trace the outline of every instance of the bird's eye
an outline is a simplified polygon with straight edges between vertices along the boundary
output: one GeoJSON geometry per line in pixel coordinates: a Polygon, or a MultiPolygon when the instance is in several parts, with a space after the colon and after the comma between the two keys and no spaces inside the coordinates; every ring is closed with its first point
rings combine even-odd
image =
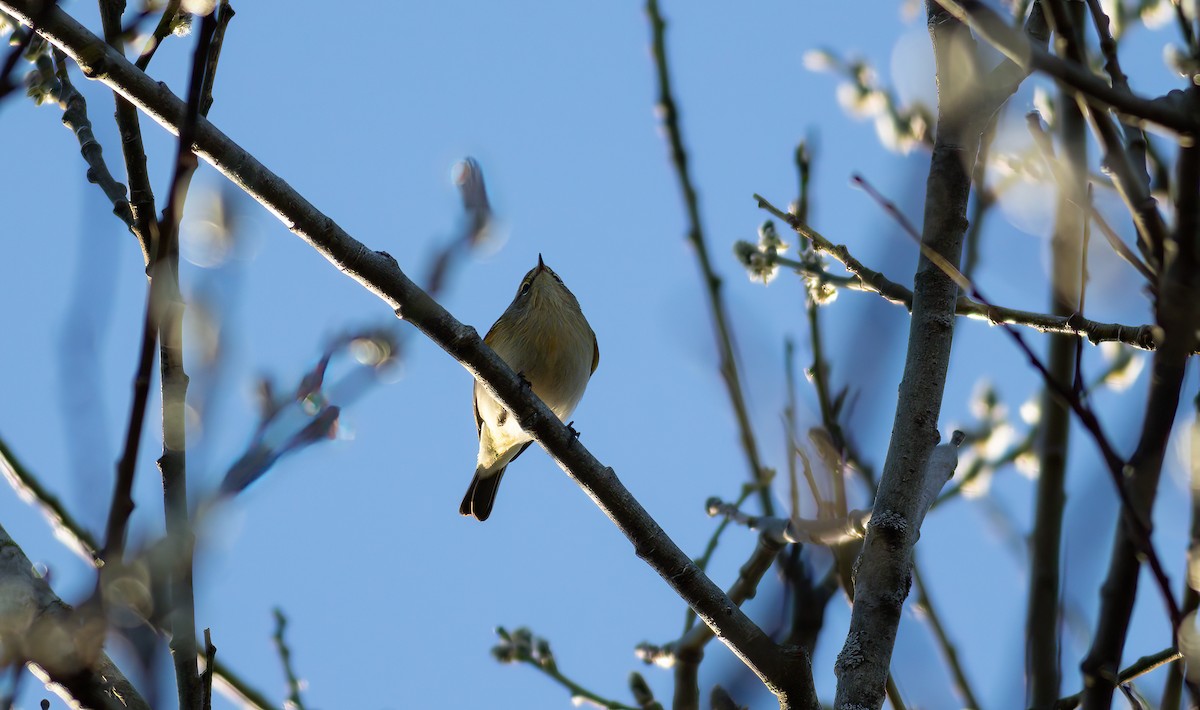
{"type": "Polygon", "coordinates": [[[526,281],[522,283],[520,288],[519,295],[524,295],[528,294],[531,288],[531,281],[526,281]]]}

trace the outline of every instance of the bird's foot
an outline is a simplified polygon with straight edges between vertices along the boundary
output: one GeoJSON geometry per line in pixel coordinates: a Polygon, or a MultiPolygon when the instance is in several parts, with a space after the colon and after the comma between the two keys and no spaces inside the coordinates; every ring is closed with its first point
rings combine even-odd
{"type": "Polygon", "coordinates": [[[578,440],[580,436],[580,432],[573,427],[574,422],[572,421],[567,424],[567,427],[571,434],[573,439],[578,440]]]}

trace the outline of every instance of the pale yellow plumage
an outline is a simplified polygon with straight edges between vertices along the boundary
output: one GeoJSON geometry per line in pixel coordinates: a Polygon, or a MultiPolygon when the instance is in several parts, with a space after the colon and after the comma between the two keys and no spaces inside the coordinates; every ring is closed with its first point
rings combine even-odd
{"type": "MultiPolygon", "coordinates": [[[[576,407],[600,358],[597,341],[576,300],[557,275],[545,265],[539,255],[538,265],[526,274],[513,301],[485,336],[484,341],[514,370],[529,382],[533,390],[561,420],[566,421],[576,407]]],[[[490,515],[496,492],[505,469],[532,441],[513,416],[476,381],[474,389],[474,409],[480,444],[475,475],[460,507],[460,512],[484,521],[490,515]]]]}

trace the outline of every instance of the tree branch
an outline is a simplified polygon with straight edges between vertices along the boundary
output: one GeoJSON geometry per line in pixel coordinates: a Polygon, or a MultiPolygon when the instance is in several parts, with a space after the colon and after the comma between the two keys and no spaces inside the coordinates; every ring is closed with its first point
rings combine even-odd
{"type": "MultiPolygon", "coordinates": [[[[1085,678],[1083,707],[1087,710],[1109,707],[1136,595],[1142,552],[1151,531],[1150,519],[1168,439],[1174,423],[1187,361],[1196,346],[1197,300],[1200,296],[1200,203],[1200,146],[1193,144],[1180,149],[1175,203],[1178,211],[1176,228],[1170,240],[1156,307],[1156,318],[1164,333],[1163,346],[1154,355],[1146,412],[1137,448],[1125,469],[1126,484],[1133,509],[1119,521],[1108,574],[1102,590],[1097,630],[1091,648],[1082,665],[1085,678]],[[1129,517],[1142,521],[1140,526],[1129,517]]],[[[1165,590],[1172,615],[1172,628],[1177,632],[1180,620],[1169,589],[1165,590]]]]}
{"type": "Polygon", "coordinates": [[[1111,86],[1108,82],[1092,73],[1083,65],[1061,59],[1010,26],[1008,21],[977,0],[962,2],[947,0],[943,5],[954,18],[966,23],[986,41],[995,47],[1017,65],[1028,70],[1035,70],[1054,78],[1081,94],[1111,108],[1131,123],[1138,124],[1146,122],[1157,125],[1179,134],[1189,134],[1200,130],[1200,113],[1190,107],[1195,105],[1180,92],[1173,92],[1164,97],[1147,99],[1111,86]]]}
{"type": "MultiPolygon", "coordinates": [[[[150,183],[137,109],[118,93],[114,92],[116,122],[121,139],[122,150],[125,161],[129,191],[129,198],[135,222],[132,230],[142,250],[144,263],[149,266],[158,236],[154,195],[150,183]]],[[[124,33],[121,24],[121,16],[125,6],[124,0],[98,0],[105,42],[117,52],[122,54],[124,33]]]]}
{"type": "MultiPolygon", "coordinates": [[[[1028,311],[988,304],[960,295],[956,301],[954,311],[957,315],[988,320],[992,324],[1014,324],[1032,328],[1040,332],[1084,337],[1094,344],[1102,342],[1119,342],[1139,349],[1153,351],[1158,347],[1156,326],[1148,324],[1135,326],[1116,323],[1104,323],[1086,318],[1076,313],[1067,316],[1028,311]]],[[[836,244],[793,216],[781,210],[763,197],[755,193],[753,196],[760,208],[785,221],[797,234],[813,243],[815,248],[828,253],[844,265],[854,277],[848,279],[813,269],[804,263],[781,256],[767,257],[767,262],[781,265],[840,287],[876,293],[889,301],[903,306],[912,312],[913,291],[863,264],[855,258],[845,245],[836,244]]]]}
{"type": "MultiPolygon", "coordinates": [[[[55,529],[56,537],[67,544],[92,566],[99,567],[102,563],[98,545],[87,530],[62,506],[56,498],[42,487],[33,473],[24,467],[0,437],[0,471],[23,498],[32,498],[43,510],[47,519],[55,529]]],[[[230,668],[221,661],[214,659],[212,665],[214,679],[219,687],[223,687],[227,695],[236,696],[244,706],[266,710],[274,710],[274,706],[256,689],[251,687],[230,668]]]]}
{"type": "Polygon", "coordinates": [[[110,659],[100,651],[105,627],[103,618],[76,612],[58,598],[15,541],[0,526],[0,579],[5,580],[0,590],[0,640],[7,661],[23,660],[47,686],[82,706],[102,710],[150,710],[150,707],[110,659]]]}
{"type": "Polygon", "coordinates": [[[158,320],[163,442],[158,464],[162,475],[165,523],[168,541],[175,553],[175,562],[168,571],[171,603],[170,623],[171,637],[170,645],[175,667],[180,708],[200,708],[202,695],[196,661],[199,650],[196,636],[193,573],[194,540],[187,500],[186,465],[186,396],[188,381],[183,358],[185,305],[179,288],[179,228],[190,183],[199,163],[192,149],[204,88],[209,52],[217,23],[213,12],[203,17],[193,57],[187,104],[180,127],[175,169],[159,229],[160,239],[152,269],[151,297],[158,320]]]}
{"type": "Polygon", "coordinates": [[[746,403],[733,340],[734,336],[727,317],[725,303],[721,296],[721,279],[712,268],[699,212],[698,198],[690,177],[687,153],[683,143],[678,108],[672,93],[669,67],[665,45],[666,24],[659,10],[657,0],[647,0],[646,11],[650,21],[653,38],[653,54],[657,71],[659,94],[658,107],[668,139],[672,161],[676,170],[688,217],[688,238],[695,250],[708,297],[710,312],[716,333],[720,362],[719,368],[727,389],[741,435],[742,442],[751,470],[751,480],[760,486],[759,499],[765,515],[773,515],[773,502],[746,403]]]}
{"type": "MultiPolygon", "coordinates": [[[[1059,698],[1061,684],[1060,611],[1062,523],[1066,500],[1065,482],[1069,449],[1070,407],[1047,388],[1042,395],[1042,416],[1036,441],[1039,470],[1029,562],[1029,598],[1026,621],[1026,658],[1032,707],[1048,708],[1059,698]]],[[[1061,140],[1064,148],[1063,159],[1054,173],[1059,179],[1059,194],[1054,228],[1051,240],[1051,312],[1057,316],[1069,317],[1080,311],[1082,238],[1087,216],[1082,206],[1089,204],[1087,193],[1087,142],[1086,125],[1079,109],[1062,90],[1061,140]]],[[[1064,336],[1050,336],[1048,362],[1049,375],[1064,385],[1075,380],[1074,340],[1064,336]]]]}
{"type": "Polygon", "coordinates": [[[921,485],[926,463],[939,438],[937,428],[953,334],[958,285],[926,256],[931,253],[955,265],[960,262],[972,172],[983,130],[995,107],[977,109],[967,101],[969,84],[974,81],[972,67],[961,65],[962,50],[975,54],[969,31],[934,2],[928,4],[928,25],[935,52],[939,93],[937,132],[927,184],[922,254],[916,271],[908,348],[890,443],[874,506],[874,512],[858,563],[849,633],[834,669],[838,676],[835,706],[875,709],[882,705],[900,614],[910,586],[912,554],[923,518],[921,485]]]}

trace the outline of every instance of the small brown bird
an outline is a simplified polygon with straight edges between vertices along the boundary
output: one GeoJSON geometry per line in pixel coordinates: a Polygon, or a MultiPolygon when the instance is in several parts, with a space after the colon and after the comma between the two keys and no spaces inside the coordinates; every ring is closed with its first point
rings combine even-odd
{"type": "MultiPolygon", "coordinates": [[[[567,289],[558,275],[545,265],[539,253],[537,266],[526,274],[513,301],[484,337],[484,341],[515,371],[528,381],[533,391],[564,422],[574,411],[599,360],[597,340],[574,295],[567,289]]],[[[498,488],[506,467],[529,446],[534,438],[522,429],[514,416],[477,381],[474,386],[474,410],[479,439],[477,470],[460,506],[460,514],[485,521],[490,515],[498,488]]]]}

